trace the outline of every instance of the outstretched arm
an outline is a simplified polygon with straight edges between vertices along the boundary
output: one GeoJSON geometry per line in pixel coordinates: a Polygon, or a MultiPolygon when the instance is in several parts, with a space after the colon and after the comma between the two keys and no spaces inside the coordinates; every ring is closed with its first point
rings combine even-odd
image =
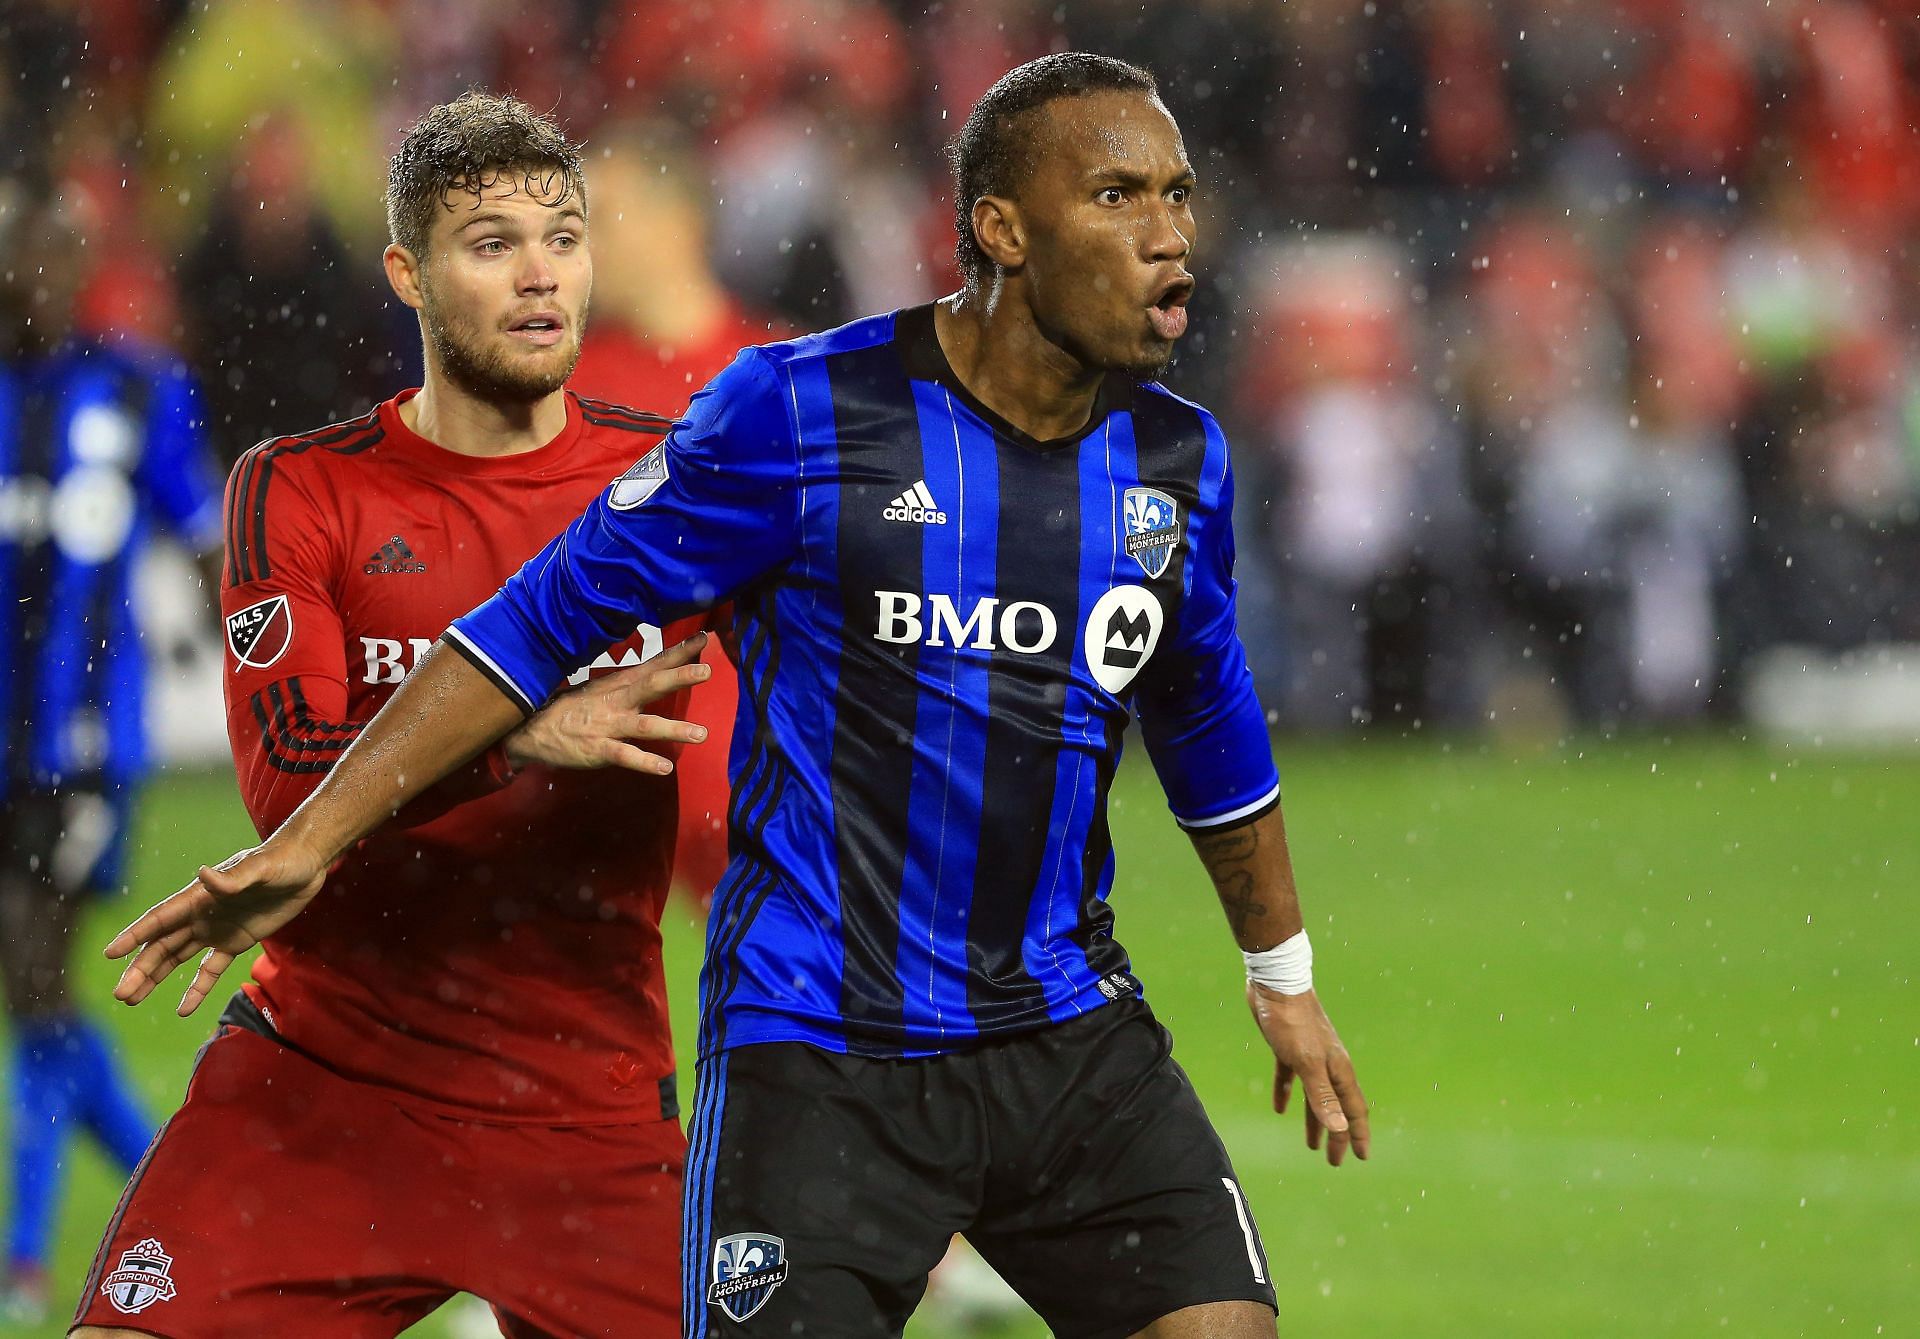
{"type": "Polygon", "coordinates": [[[509,758],[578,767],[617,765],[664,775],[672,763],[631,743],[633,739],[693,741],[699,728],[646,715],[639,707],[706,678],[709,671],[697,661],[706,639],[700,634],[631,670],[564,695],[524,724],[520,708],[462,656],[437,643],[311,794],[265,842],[214,867],[203,867],[192,884],[158,904],[111,941],[106,955],[116,959],[140,949],[115,988],[116,999],[136,1005],[176,968],[197,955],[205,954],[177,1012],[193,1013],[234,958],[292,919],[318,892],[332,863],[429,787],[512,731],[509,758]]]}
{"type": "Polygon", "coordinates": [[[1285,1112],[1296,1076],[1303,1086],[1307,1145],[1318,1150],[1325,1135],[1328,1162],[1339,1166],[1349,1146],[1363,1159],[1371,1152],[1367,1107],[1347,1052],[1311,987],[1310,962],[1281,810],[1276,806],[1254,821],[1222,831],[1191,829],[1189,835],[1213,882],[1235,938],[1244,953],[1274,956],[1249,961],[1248,1004],[1276,1059],[1274,1110],[1285,1112]],[[1284,964],[1277,987],[1254,980],[1255,971],[1269,976],[1268,962],[1284,964]]]}

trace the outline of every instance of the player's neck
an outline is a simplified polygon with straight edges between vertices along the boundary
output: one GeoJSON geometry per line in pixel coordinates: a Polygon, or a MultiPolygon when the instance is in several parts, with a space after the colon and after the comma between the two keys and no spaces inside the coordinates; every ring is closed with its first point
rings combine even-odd
{"type": "Polygon", "coordinates": [[[1038,441],[1050,441],[1072,435],[1086,426],[1105,374],[1081,363],[1042,334],[1023,303],[964,294],[942,299],[935,308],[935,330],[944,356],[967,391],[991,410],[1038,441]]]}
{"type": "Polygon", "coordinates": [[[566,426],[565,391],[556,391],[532,403],[488,401],[459,391],[444,378],[429,373],[420,392],[399,406],[400,418],[411,431],[435,445],[458,454],[479,457],[507,456],[537,449],[557,438],[566,426]]]}

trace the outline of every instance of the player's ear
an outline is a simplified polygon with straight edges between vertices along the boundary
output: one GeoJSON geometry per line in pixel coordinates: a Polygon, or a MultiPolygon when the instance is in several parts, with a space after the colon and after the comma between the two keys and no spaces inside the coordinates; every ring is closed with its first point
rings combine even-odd
{"type": "Polygon", "coordinates": [[[416,310],[423,306],[420,279],[421,260],[408,249],[397,244],[388,245],[383,254],[383,265],[391,288],[404,304],[416,310]]]}
{"type": "Polygon", "coordinates": [[[980,197],[972,207],[971,220],[976,240],[982,251],[995,265],[1004,270],[1017,269],[1023,264],[1027,239],[1025,227],[1016,202],[1006,197],[988,195],[980,197]]]}

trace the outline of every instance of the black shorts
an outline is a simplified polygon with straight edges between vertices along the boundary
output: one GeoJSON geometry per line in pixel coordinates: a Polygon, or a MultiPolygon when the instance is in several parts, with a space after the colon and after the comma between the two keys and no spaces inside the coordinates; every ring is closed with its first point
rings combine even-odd
{"type": "Polygon", "coordinates": [[[129,788],[102,780],[47,789],[12,786],[0,807],[0,851],[4,851],[4,874],[8,879],[46,888],[60,896],[70,897],[89,892],[115,892],[123,882],[133,799],[129,788]]]}
{"type": "Polygon", "coordinates": [[[1127,998],[1069,1022],[949,1055],[920,1059],[868,1059],[789,1042],[745,1046],[701,1061],[687,1168],[685,1322],[689,1339],[715,1335],[887,1336],[900,1334],[954,1233],[962,1233],[1060,1337],[1125,1336],[1181,1308],[1217,1301],[1276,1303],[1263,1249],[1228,1157],[1186,1076],[1171,1056],[1171,1040],[1143,1002],[1127,998]]]}

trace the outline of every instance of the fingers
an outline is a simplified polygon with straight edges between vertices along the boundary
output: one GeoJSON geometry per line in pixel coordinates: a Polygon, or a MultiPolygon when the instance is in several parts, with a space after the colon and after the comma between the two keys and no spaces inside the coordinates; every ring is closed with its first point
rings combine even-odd
{"type": "Polygon", "coordinates": [[[192,957],[201,947],[198,935],[190,924],[145,944],[138,956],[125,968],[114,989],[114,998],[130,1005],[139,1004],[177,967],[192,957]]]}
{"type": "Polygon", "coordinates": [[[637,710],[658,700],[702,683],[711,677],[711,668],[703,663],[694,663],[667,670],[656,670],[652,660],[591,681],[577,692],[611,702],[622,708],[637,710]]]}
{"type": "Polygon", "coordinates": [[[1276,1062],[1276,1069],[1273,1098],[1273,1108],[1276,1113],[1284,1114],[1288,1107],[1292,1093],[1294,1076],[1292,1072],[1284,1063],[1276,1062]]]}
{"type": "Polygon", "coordinates": [[[702,630],[649,658],[640,667],[659,670],[667,670],[690,664],[699,659],[707,644],[708,634],[702,630]]]}
{"type": "Polygon", "coordinates": [[[620,740],[609,739],[601,742],[599,756],[604,764],[651,775],[668,776],[674,770],[672,761],[620,740]]]}
{"type": "Polygon", "coordinates": [[[1329,1066],[1330,1080],[1349,1123],[1352,1149],[1360,1159],[1366,1160],[1370,1152],[1370,1135],[1368,1107],[1353,1070],[1350,1058],[1342,1050],[1334,1056],[1329,1066]]]}
{"type": "Polygon", "coordinates": [[[1302,1089],[1306,1107],[1305,1116],[1308,1148],[1319,1149],[1321,1133],[1327,1134],[1326,1153],[1328,1162],[1336,1167],[1344,1160],[1351,1138],[1348,1118],[1334,1089],[1325,1064],[1321,1063],[1302,1075],[1302,1089]]]}
{"type": "Polygon", "coordinates": [[[215,897],[234,895],[247,889],[252,881],[233,872],[240,863],[260,848],[252,849],[236,853],[216,866],[202,866],[197,872],[197,882],[215,897]]]}
{"type": "Polygon", "coordinates": [[[705,726],[675,719],[643,713],[638,715],[626,734],[626,738],[634,740],[667,741],[686,743],[701,743],[707,738],[708,731],[705,726]]]}
{"type": "Polygon", "coordinates": [[[221,975],[234,960],[234,954],[221,949],[211,948],[203,955],[199,968],[176,1010],[177,1014],[182,1017],[189,1016],[196,1010],[213,988],[221,975]]]}
{"type": "MultiPolygon", "coordinates": [[[[110,959],[124,957],[140,946],[166,937],[188,925],[210,905],[211,899],[202,884],[202,879],[198,878],[177,893],[157,903],[113,939],[106,948],[105,956],[110,959]]],[[[203,878],[213,872],[204,868],[200,872],[203,878]]]]}
{"type": "Polygon", "coordinates": [[[622,693],[636,707],[705,681],[711,676],[711,668],[699,661],[708,641],[706,633],[700,633],[658,653],[633,668],[606,677],[603,681],[607,691],[622,693]]]}

